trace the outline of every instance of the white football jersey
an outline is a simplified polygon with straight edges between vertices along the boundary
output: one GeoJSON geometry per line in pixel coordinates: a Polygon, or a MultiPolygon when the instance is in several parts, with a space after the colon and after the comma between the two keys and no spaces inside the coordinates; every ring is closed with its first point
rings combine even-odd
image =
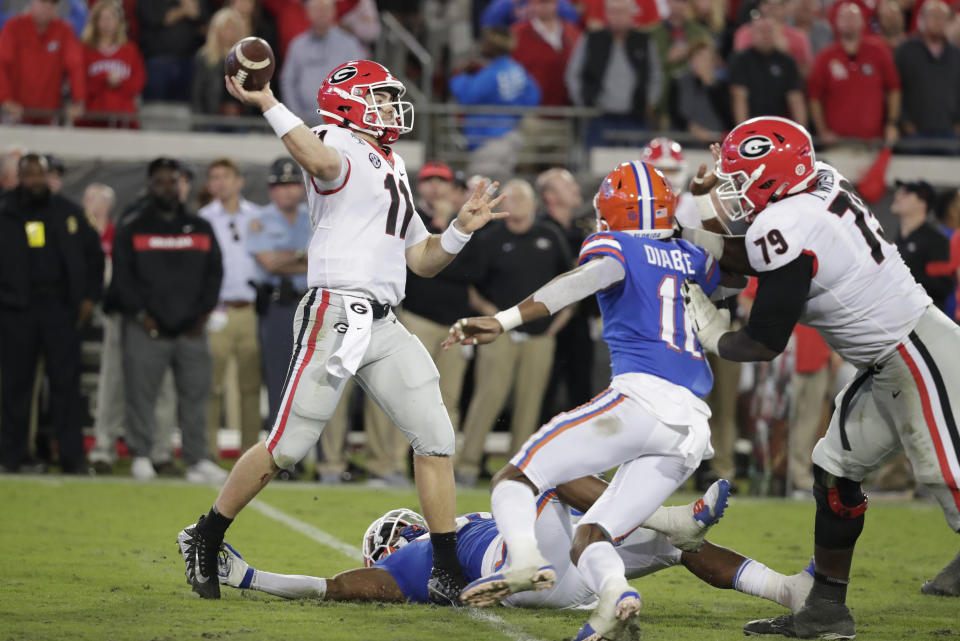
{"type": "Polygon", "coordinates": [[[748,228],[745,240],[751,266],[759,272],[772,271],[805,254],[813,256],[814,274],[800,322],[815,328],[838,355],[860,368],[868,367],[890,353],[909,333],[932,301],[910,273],[894,244],[885,239],[880,224],[840,173],[830,165],[818,162],[815,189],[788,197],[765,208],[748,228]]]}
{"type": "Polygon", "coordinates": [[[405,250],[427,238],[429,234],[416,212],[404,162],[398,155],[384,156],[378,148],[341,126],[323,125],[312,129],[324,144],[339,150],[342,158],[341,176],[327,183],[304,173],[313,234],[308,250],[308,286],[354,292],[382,303],[398,305],[404,297],[406,273],[405,250]]]}

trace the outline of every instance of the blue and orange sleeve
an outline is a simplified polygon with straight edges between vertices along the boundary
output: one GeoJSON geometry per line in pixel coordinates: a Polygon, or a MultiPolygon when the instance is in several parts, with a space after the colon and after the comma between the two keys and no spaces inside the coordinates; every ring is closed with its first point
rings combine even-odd
{"type": "Polygon", "coordinates": [[[586,239],[581,247],[577,265],[582,265],[592,259],[602,256],[609,256],[617,260],[626,268],[626,262],[621,244],[612,234],[600,232],[593,234],[586,239]]]}

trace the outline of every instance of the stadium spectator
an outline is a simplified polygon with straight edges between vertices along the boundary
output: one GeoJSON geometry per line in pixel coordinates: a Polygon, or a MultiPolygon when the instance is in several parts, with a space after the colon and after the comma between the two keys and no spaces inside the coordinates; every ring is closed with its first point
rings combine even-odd
{"type": "MultiPolygon", "coordinates": [[[[108,114],[134,114],[137,110],[136,100],[145,85],[145,73],[143,59],[135,43],[128,41],[125,20],[122,10],[115,0],[99,0],[93,5],[88,22],[81,36],[84,55],[84,67],[86,71],[86,91],[85,112],[108,114]]],[[[83,124],[100,125],[107,124],[110,120],[86,120],[83,124]]],[[[124,121],[121,125],[129,125],[135,121],[124,121]]]]}
{"type": "Polygon", "coordinates": [[[177,392],[178,423],[182,434],[182,455],[187,466],[186,479],[191,482],[222,482],[227,473],[211,462],[206,435],[206,415],[211,383],[211,358],[204,329],[210,312],[215,307],[222,277],[222,263],[216,238],[208,222],[188,212],[179,200],[177,186],[179,163],[169,158],[157,158],[148,165],[148,193],[118,225],[113,246],[113,274],[108,300],[123,316],[123,366],[126,406],[126,442],[133,458],[131,472],[136,480],[150,480],[157,475],[150,458],[158,435],[155,408],[165,371],[172,368],[177,392]]]}
{"type": "Polygon", "coordinates": [[[822,0],[794,0],[791,7],[791,14],[789,21],[793,26],[801,30],[807,37],[811,51],[814,56],[821,50],[834,42],[834,32],[829,22],[822,17],[822,0]]]}
{"type": "MultiPolygon", "coordinates": [[[[606,13],[606,0],[583,0],[579,3],[583,8],[583,21],[587,30],[591,31],[601,29],[609,25],[606,13]]],[[[632,0],[636,7],[636,11],[632,14],[634,23],[636,27],[647,29],[654,26],[661,20],[660,3],[656,0],[632,0]]]]}
{"type": "MultiPolygon", "coordinates": [[[[461,105],[535,106],[540,103],[541,92],[533,78],[522,66],[508,55],[512,45],[510,31],[500,28],[488,28],[483,31],[479,47],[480,57],[464,71],[452,77],[449,82],[451,93],[461,105]]],[[[489,175],[508,175],[513,169],[522,138],[516,128],[520,120],[520,115],[500,114],[475,114],[464,116],[463,132],[471,153],[471,172],[489,175]]]]}
{"type": "Polygon", "coordinates": [[[218,305],[208,326],[210,351],[212,358],[212,389],[207,419],[211,444],[215,443],[220,424],[233,428],[226,416],[233,416],[233,411],[224,412],[226,405],[225,389],[234,382],[225,380],[229,360],[236,361],[236,380],[239,390],[239,414],[242,450],[246,451],[258,441],[261,428],[260,403],[261,371],[256,312],[254,306],[256,291],[251,283],[258,280],[258,268],[253,256],[247,251],[247,236],[259,213],[259,207],[242,197],[244,179],[237,162],[228,158],[219,158],[210,163],[207,170],[207,185],[213,200],[198,212],[199,216],[209,222],[217,239],[221,254],[223,275],[218,305]]]}
{"type": "Polygon", "coordinates": [[[262,38],[275,47],[278,41],[276,29],[272,16],[264,10],[263,3],[256,0],[229,0],[223,5],[238,12],[246,21],[249,26],[252,35],[262,38]]]}
{"type": "Polygon", "coordinates": [[[303,0],[262,0],[261,5],[271,14],[276,26],[278,47],[275,48],[275,53],[282,59],[286,58],[286,53],[292,40],[309,29],[310,25],[307,19],[303,0]]]}
{"type": "MultiPolygon", "coordinates": [[[[927,264],[926,270],[928,277],[945,276],[955,278],[960,284],[960,233],[956,230],[960,229],[960,190],[952,189],[941,196],[937,214],[939,229],[950,239],[950,261],[933,261],[927,264]]],[[[960,287],[947,299],[946,310],[950,316],[960,324],[960,287]]]]}
{"type": "Polygon", "coordinates": [[[941,0],[930,0],[924,4],[918,35],[903,43],[896,51],[895,58],[902,84],[903,104],[901,128],[905,136],[936,137],[954,137],[960,135],[960,50],[945,40],[945,29],[950,16],[950,9],[941,0]]]}
{"type": "Polygon", "coordinates": [[[883,0],[879,5],[876,12],[878,34],[892,51],[895,51],[900,45],[906,41],[907,37],[904,25],[904,15],[897,0],[883,0]]]}
{"type": "MultiPolygon", "coordinates": [[[[734,34],[734,52],[745,51],[755,44],[756,38],[757,24],[766,24],[762,21],[758,22],[755,18],[760,17],[768,19],[772,26],[772,39],[774,48],[791,56],[798,68],[804,74],[808,70],[813,58],[810,42],[805,31],[786,23],[787,0],[760,0],[757,5],[757,12],[750,17],[754,18],[750,22],[739,27],[734,34]]],[[[762,34],[763,39],[767,38],[766,34],[762,34]]]]}
{"type": "Polygon", "coordinates": [[[0,369],[3,373],[0,394],[0,468],[8,472],[18,472],[27,459],[30,412],[37,360],[44,356],[52,396],[51,413],[63,473],[84,475],[87,471],[80,428],[80,329],[86,325],[102,290],[103,256],[97,235],[89,225],[82,209],[74,203],[51,192],[48,185],[46,160],[38,154],[26,154],[19,161],[19,186],[0,195],[0,369]]]}
{"type": "Polygon", "coordinates": [[[677,114],[687,130],[703,143],[708,143],[721,139],[731,123],[731,109],[729,85],[723,75],[718,72],[719,62],[715,46],[711,41],[702,41],[693,44],[690,51],[689,70],[677,80],[676,86],[677,100],[677,114]]]}
{"type": "MultiPolygon", "coordinates": [[[[549,382],[546,388],[540,420],[544,422],[564,408],[579,406],[589,401],[594,395],[593,375],[594,369],[594,343],[590,335],[590,316],[600,316],[594,298],[588,298],[577,303],[570,320],[557,334],[553,365],[549,382]],[[565,396],[557,393],[560,385],[565,389],[565,396]]],[[[564,238],[571,256],[578,255],[583,242],[587,236],[595,231],[596,220],[594,212],[583,213],[583,201],[580,185],[568,170],[561,168],[551,168],[538,175],[535,186],[543,215],[539,217],[547,224],[554,226],[559,235],[564,238]]]]}
{"type": "Polygon", "coordinates": [[[813,482],[812,452],[824,428],[831,376],[831,351],[817,331],[804,325],[797,325],[794,330],[795,350],[794,372],[792,378],[789,418],[788,453],[788,477],[791,487],[787,487],[787,496],[806,498],[812,496],[813,482]]]}
{"type": "Polygon", "coordinates": [[[338,6],[339,23],[342,28],[353,35],[370,50],[380,36],[381,28],[377,6],[375,0],[361,0],[349,4],[354,4],[344,13],[340,15],[338,6]]]}
{"type": "Polygon", "coordinates": [[[691,17],[709,31],[717,48],[724,44],[728,32],[727,28],[726,15],[724,3],[711,0],[692,0],[691,5],[691,17]]]}
{"type": "Polygon", "coordinates": [[[244,112],[244,107],[228,95],[223,81],[225,56],[237,41],[250,35],[250,23],[237,11],[230,8],[222,8],[212,15],[205,42],[194,58],[193,83],[191,97],[191,106],[194,113],[207,114],[240,115],[244,112]]]}
{"type": "Polygon", "coordinates": [[[806,107],[802,90],[802,80],[797,64],[792,57],[777,48],[776,43],[778,25],[770,18],[764,15],[757,15],[750,25],[751,47],[733,54],[728,66],[731,89],[731,109],[735,125],[753,116],[767,115],[788,117],[805,126],[807,119],[806,107]]]}
{"type": "Polygon", "coordinates": [[[26,153],[26,149],[18,145],[12,145],[5,148],[0,154],[0,193],[16,187],[18,183],[18,166],[20,158],[26,153]]]}
{"type": "Polygon", "coordinates": [[[511,28],[513,36],[513,58],[523,66],[535,80],[541,91],[540,105],[548,106],[570,105],[570,101],[564,81],[564,72],[573,49],[580,37],[580,30],[574,24],[562,19],[558,13],[557,0],[528,0],[529,10],[528,19],[514,24],[511,28]]]}
{"type": "Polygon", "coordinates": [[[826,48],[817,55],[808,80],[811,119],[821,140],[826,144],[834,144],[839,137],[870,139],[884,137],[887,144],[894,145],[898,136],[897,123],[901,107],[900,79],[890,51],[881,40],[863,33],[864,20],[859,5],[847,1],[837,13],[836,23],[838,42],[826,48]]]}
{"type": "Polygon", "coordinates": [[[47,182],[51,193],[55,194],[59,194],[63,185],[63,178],[66,172],[66,168],[63,162],[56,156],[52,154],[45,154],[45,158],[47,165],[47,182]]]}
{"type": "Polygon", "coordinates": [[[256,304],[260,350],[269,405],[268,425],[272,425],[280,404],[283,386],[293,348],[293,335],[291,329],[300,300],[307,290],[307,272],[306,253],[312,234],[312,226],[305,200],[306,196],[302,175],[297,164],[289,157],[280,157],[271,164],[268,176],[270,203],[263,207],[249,226],[246,236],[246,249],[254,258],[258,267],[256,304]]]}
{"type": "Polygon", "coordinates": [[[140,48],[145,61],[147,79],[143,94],[144,101],[174,101],[189,102],[192,83],[193,57],[200,43],[202,25],[206,22],[208,14],[206,0],[137,0],[137,15],[140,31],[140,48]]]}
{"type": "Polygon", "coordinates": [[[606,0],[608,28],[586,33],[576,45],[564,76],[570,94],[575,104],[600,108],[605,114],[591,121],[587,135],[588,145],[600,144],[617,131],[641,129],[652,123],[654,109],[661,97],[664,81],[655,43],[649,35],[634,26],[633,13],[636,9],[631,0],[606,0]]]}
{"type": "MultiPolygon", "coordinates": [[[[480,23],[481,28],[493,28],[504,27],[508,28],[519,22],[530,19],[531,13],[536,10],[530,7],[538,0],[492,0],[483,11],[480,23]]],[[[567,0],[555,0],[559,17],[573,24],[580,24],[580,16],[574,4],[567,0]]]]}
{"type": "Polygon", "coordinates": [[[81,116],[86,92],[82,50],[69,24],[57,17],[57,3],[49,0],[30,0],[30,4],[24,13],[8,20],[0,34],[0,108],[5,116],[15,121],[37,124],[51,123],[52,117],[46,114],[24,115],[25,110],[53,111],[61,109],[63,80],[69,79],[71,100],[66,109],[67,120],[75,120],[81,116]]]}
{"type": "Polygon", "coordinates": [[[295,113],[309,122],[319,122],[316,112],[318,88],[334,68],[346,61],[364,58],[366,54],[363,46],[354,36],[336,26],[336,9],[333,0],[307,0],[305,4],[310,29],[292,40],[281,71],[280,82],[284,103],[295,113]]]}
{"type": "MultiPolygon", "coordinates": [[[[75,35],[79,37],[83,30],[88,18],[88,8],[86,0],[68,0],[64,2],[57,0],[51,0],[57,7],[58,15],[69,24],[75,35]]],[[[0,28],[2,28],[6,21],[22,11],[32,0],[6,0],[0,3],[0,28]]]]}
{"type": "Polygon", "coordinates": [[[935,206],[936,195],[932,187],[924,180],[905,182],[897,181],[897,187],[891,207],[891,211],[899,220],[899,231],[896,242],[900,254],[916,280],[924,289],[939,309],[944,310],[947,298],[957,285],[949,276],[928,276],[926,268],[927,264],[934,261],[948,261],[950,252],[948,238],[928,219],[935,206]]]}
{"type": "Polygon", "coordinates": [[[661,107],[662,111],[666,109],[673,82],[686,71],[691,45],[698,40],[707,40],[711,38],[710,32],[701,24],[690,17],[690,0],[667,0],[668,12],[665,18],[651,30],[651,36],[656,47],[663,74],[665,86],[661,107]]]}
{"type": "MultiPolygon", "coordinates": [[[[125,433],[125,398],[121,338],[123,316],[109,308],[101,314],[103,336],[94,424],[94,446],[88,453],[88,460],[96,474],[111,474],[117,456],[116,443],[125,433]]],[[[104,288],[108,288],[112,275],[112,253],[115,227],[111,214],[115,201],[114,189],[104,184],[92,183],[85,188],[82,204],[89,222],[99,235],[105,259],[104,288]]],[[[172,435],[176,425],[176,399],[172,377],[168,371],[160,388],[157,406],[157,419],[158,431],[150,457],[159,473],[169,476],[175,472],[172,435]]]]}
{"type": "MultiPolygon", "coordinates": [[[[551,371],[556,335],[569,319],[573,312],[568,308],[552,317],[526,324],[510,333],[510,338],[477,348],[474,393],[462,425],[464,440],[455,465],[458,482],[474,486],[479,474],[486,438],[513,391],[510,452],[516,452],[524,441],[537,428],[543,396],[551,371]]],[[[569,270],[573,259],[564,240],[553,227],[535,219],[536,200],[534,190],[525,180],[513,179],[504,186],[504,209],[512,213],[509,217],[474,239],[473,252],[477,294],[472,307],[485,316],[509,307],[559,274],[569,270]]]]}

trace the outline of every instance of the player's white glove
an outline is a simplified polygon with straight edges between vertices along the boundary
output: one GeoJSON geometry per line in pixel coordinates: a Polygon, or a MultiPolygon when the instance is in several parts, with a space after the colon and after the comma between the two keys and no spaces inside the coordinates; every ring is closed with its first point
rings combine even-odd
{"type": "Polygon", "coordinates": [[[681,292],[684,297],[686,312],[689,316],[698,339],[702,347],[709,352],[718,354],[718,343],[721,336],[730,330],[730,312],[725,309],[718,309],[709,299],[697,283],[687,280],[681,286],[681,292]]]}

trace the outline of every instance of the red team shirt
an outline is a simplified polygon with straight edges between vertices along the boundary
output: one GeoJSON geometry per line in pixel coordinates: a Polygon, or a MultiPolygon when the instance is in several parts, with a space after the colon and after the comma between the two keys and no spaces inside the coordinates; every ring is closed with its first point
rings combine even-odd
{"type": "Polygon", "coordinates": [[[808,93],[810,98],[822,101],[827,127],[839,136],[863,138],[882,137],[885,120],[885,93],[900,89],[900,80],[890,51],[885,43],[874,37],[865,37],[862,41],[856,56],[850,57],[839,43],[832,44],[821,51],[816,58],[808,80],[808,93]]]}
{"type": "Polygon", "coordinates": [[[59,19],[53,20],[43,34],[39,33],[32,18],[25,14],[12,18],[6,23],[0,36],[0,102],[12,100],[29,109],[58,109],[61,105],[61,88],[64,75],[69,74],[71,94],[74,101],[82,102],[86,95],[82,50],[68,23],[59,19]]]}
{"type": "Polygon", "coordinates": [[[127,42],[108,54],[104,54],[96,48],[85,45],[83,47],[87,92],[85,108],[88,112],[113,112],[132,113],[136,112],[135,97],[142,91],[145,81],[144,63],[137,47],[132,42],[127,42]],[[112,72],[117,72],[124,77],[119,85],[111,87],[108,80],[112,72]]]}

